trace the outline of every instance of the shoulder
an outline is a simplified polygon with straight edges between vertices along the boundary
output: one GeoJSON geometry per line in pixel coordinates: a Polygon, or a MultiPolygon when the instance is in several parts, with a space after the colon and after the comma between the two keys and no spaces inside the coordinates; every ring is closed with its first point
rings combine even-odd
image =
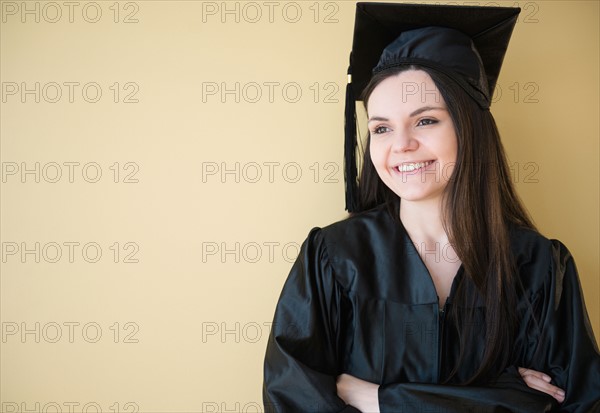
{"type": "Polygon", "coordinates": [[[390,244],[399,237],[399,222],[393,218],[391,214],[384,205],[350,216],[345,219],[326,226],[321,229],[321,233],[324,243],[334,256],[344,255],[363,254],[370,248],[383,242],[389,241],[390,244]]]}
{"type": "Polygon", "coordinates": [[[320,228],[313,228],[304,248],[304,259],[317,259],[322,267],[329,269],[333,278],[347,291],[361,291],[368,294],[379,294],[378,285],[389,277],[389,272],[382,269],[399,269],[406,255],[403,251],[405,247],[400,223],[394,219],[385,206],[381,206],[349,217],[345,219],[320,228]]]}
{"type": "Polygon", "coordinates": [[[534,260],[539,260],[544,255],[548,253],[551,246],[551,240],[546,237],[542,234],[532,229],[514,226],[509,227],[511,247],[512,251],[518,262],[525,263],[534,260]]]}
{"type": "Polygon", "coordinates": [[[512,251],[518,271],[522,281],[531,288],[538,289],[549,286],[557,281],[556,277],[564,273],[565,268],[573,259],[571,252],[560,240],[548,238],[535,230],[524,228],[511,227],[510,232],[511,245],[512,251]]]}
{"type": "Polygon", "coordinates": [[[322,230],[330,234],[336,234],[356,231],[358,229],[364,229],[365,226],[382,225],[388,226],[394,220],[391,214],[385,205],[380,205],[372,209],[351,215],[346,218],[323,227],[322,230]]]}
{"type": "Polygon", "coordinates": [[[553,258],[559,258],[563,259],[572,258],[571,254],[567,246],[557,239],[548,238],[542,234],[532,229],[513,226],[511,226],[510,230],[511,248],[518,262],[524,263],[528,262],[544,260],[547,262],[551,262],[553,258]]]}

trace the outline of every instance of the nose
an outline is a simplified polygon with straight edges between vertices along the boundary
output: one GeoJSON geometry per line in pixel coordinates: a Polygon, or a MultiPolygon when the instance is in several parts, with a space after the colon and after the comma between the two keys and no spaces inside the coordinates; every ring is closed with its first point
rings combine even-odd
{"type": "Polygon", "coordinates": [[[392,151],[397,152],[404,152],[417,149],[418,147],[418,142],[412,135],[409,130],[398,129],[395,134],[393,138],[392,147],[392,151]]]}

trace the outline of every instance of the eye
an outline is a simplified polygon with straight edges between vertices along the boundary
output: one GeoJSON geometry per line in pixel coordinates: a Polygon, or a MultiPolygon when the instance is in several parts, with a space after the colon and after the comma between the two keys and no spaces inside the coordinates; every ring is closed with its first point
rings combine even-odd
{"type": "Polygon", "coordinates": [[[430,118],[423,118],[418,121],[417,126],[423,126],[432,125],[438,123],[438,120],[430,118]]]}
{"type": "Polygon", "coordinates": [[[384,133],[390,129],[384,126],[378,126],[374,128],[373,129],[371,132],[373,135],[376,135],[384,133]]]}

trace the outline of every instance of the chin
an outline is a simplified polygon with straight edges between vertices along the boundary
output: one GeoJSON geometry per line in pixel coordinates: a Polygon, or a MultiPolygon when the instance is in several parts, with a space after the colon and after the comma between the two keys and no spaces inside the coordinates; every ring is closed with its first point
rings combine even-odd
{"type": "Polygon", "coordinates": [[[429,190],[420,190],[416,188],[413,190],[402,189],[402,190],[390,188],[401,200],[412,202],[426,201],[437,200],[441,200],[443,193],[443,188],[441,189],[438,188],[429,190]]]}

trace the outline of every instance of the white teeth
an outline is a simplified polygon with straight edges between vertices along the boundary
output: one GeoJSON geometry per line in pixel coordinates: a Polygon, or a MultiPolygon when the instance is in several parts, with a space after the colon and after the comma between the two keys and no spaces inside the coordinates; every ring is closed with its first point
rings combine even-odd
{"type": "Polygon", "coordinates": [[[401,172],[408,172],[425,167],[434,162],[432,161],[426,161],[428,162],[414,163],[408,163],[402,164],[397,166],[398,171],[401,172]]]}

